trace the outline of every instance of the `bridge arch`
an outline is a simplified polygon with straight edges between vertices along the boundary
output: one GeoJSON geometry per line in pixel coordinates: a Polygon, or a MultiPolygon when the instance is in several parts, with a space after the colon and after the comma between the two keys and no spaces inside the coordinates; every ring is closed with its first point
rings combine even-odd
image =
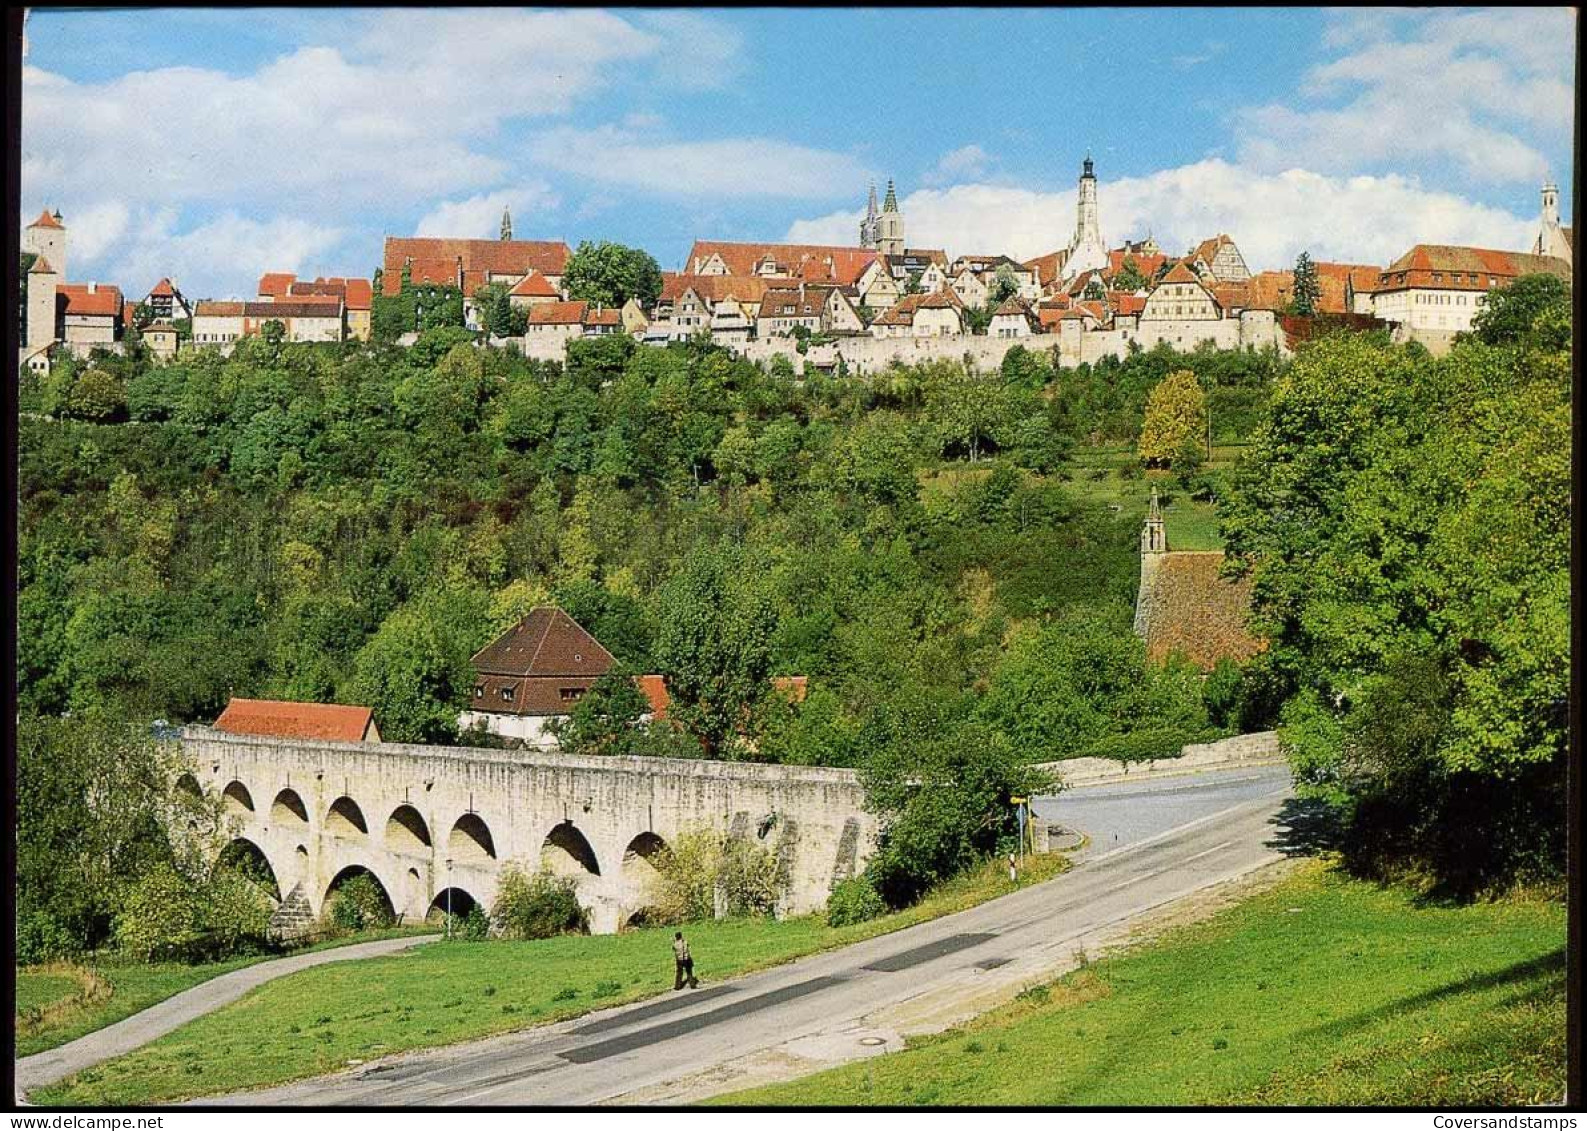
{"type": "Polygon", "coordinates": [[[191,773],[182,773],[176,781],[176,789],[192,798],[202,798],[202,789],[196,777],[191,773]]]}
{"type": "Polygon", "coordinates": [[[242,816],[253,814],[255,810],[254,804],[251,794],[247,788],[241,781],[233,780],[225,788],[222,795],[227,813],[231,815],[242,816]]]}
{"type": "Polygon", "coordinates": [[[454,885],[438,892],[430,903],[426,916],[427,920],[439,920],[447,914],[460,918],[467,916],[473,908],[478,907],[483,911],[483,905],[465,889],[454,885]]]}
{"type": "Polygon", "coordinates": [[[329,835],[346,839],[365,838],[368,833],[367,823],[360,808],[350,797],[342,796],[332,803],[325,821],[325,831],[329,835]]]}
{"type": "Polygon", "coordinates": [[[267,855],[258,844],[246,837],[235,837],[223,848],[217,858],[215,868],[227,867],[232,869],[263,890],[278,904],[282,898],[282,890],[278,876],[267,855]]]}
{"type": "Polygon", "coordinates": [[[350,865],[341,869],[332,879],[326,889],[321,906],[329,913],[342,888],[356,877],[367,876],[378,891],[382,905],[380,909],[388,922],[394,920],[396,911],[387,887],[372,870],[362,865],[350,865]]]}
{"type": "Polygon", "coordinates": [[[461,864],[478,863],[496,858],[496,850],[490,830],[483,820],[475,813],[466,813],[453,825],[448,842],[448,852],[454,861],[461,864]]]}
{"type": "Polygon", "coordinates": [[[621,867],[624,878],[646,884],[658,873],[663,861],[670,850],[664,839],[653,832],[647,831],[636,836],[629,843],[623,854],[621,867]]]}
{"type": "Polygon", "coordinates": [[[578,876],[587,874],[599,876],[601,872],[595,853],[587,838],[569,819],[553,827],[543,843],[541,851],[541,864],[543,868],[556,874],[578,876]]]}
{"type": "Polygon", "coordinates": [[[299,794],[289,787],[281,790],[274,799],[269,813],[270,825],[278,827],[286,827],[296,824],[307,825],[309,821],[307,808],[299,794]]]}
{"type": "Polygon", "coordinates": [[[432,847],[432,839],[428,826],[417,809],[410,805],[404,804],[397,807],[388,818],[385,830],[385,843],[388,848],[398,851],[421,851],[432,847]]]}

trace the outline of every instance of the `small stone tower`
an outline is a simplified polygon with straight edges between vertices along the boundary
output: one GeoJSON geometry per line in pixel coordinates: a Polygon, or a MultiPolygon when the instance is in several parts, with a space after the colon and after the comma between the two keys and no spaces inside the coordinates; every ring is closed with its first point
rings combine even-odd
{"type": "Polygon", "coordinates": [[[876,189],[874,182],[870,186],[868,201],[867,212],[860,225],[859,246],[868,249],[876,249],[879,231],[879,219],[876,189]]]}
{"type": "Polygon", "coordinates": [[[503,242],[512,240],[512,227],[509,207],[504,205],[504,209],[500,229],[500,238],[503,242]]]}
{"type": "Polygon", "coordinates": [[[49,259],[42,255],[38,255],[29,271],[27,278],[26,333],[25,346],[30,351],[57,341],[57,285],[65,280],[49,259]]]}
{"type": "Polygon", "coordinates": [[[901,256],[904,251],[904,221],[897,202],[893,181],[889,179],[881,214],[877,221],[877,232],[876,247],[881,254],[889,256],[901,256]]]}
{"type": "Polygon", "coordinates": [[[57,210],[53,215],[47,207],[35,221],[25,229],[23,249],[48,260],[63,282],[67,277],[67,231],[57,210]]]}
{"type": "Polygon", "coordinates": [[[1140,537],[1141,560],[1140,577],[1133,628],[1135,634],[1144,640],[1148,635],[1157,582],[1163,559],[1167,552],[1166,532],[1155,485],[1151,495],[1148,512],[1140,537]]]}
{"type": "Polygon", "coordinates": [[[1106,268],[1109,262],[1106,248],[1100,232],[1097,187],[1092,158],[1088,154],[1083,163],[1083,169],[1078,186],[1076,227],[1068,250],[1069,254],[1064,266],[1062,277],[1068,281],[1082,272],[1106,268]]]}

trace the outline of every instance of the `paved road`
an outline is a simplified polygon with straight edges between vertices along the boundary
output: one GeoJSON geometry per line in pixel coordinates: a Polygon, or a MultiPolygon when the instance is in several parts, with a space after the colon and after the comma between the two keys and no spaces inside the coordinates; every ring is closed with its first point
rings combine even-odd
{"type": "MultiPolygon", "coordinates": [[[[395,1057],[339,1075],[200,1103],[311,1105],[571,1105],[687,1102],[728,1089],[902,1047],[902,1034],[943,1028],[1079,961],[1077,953],[1119,939],[1142,913],[1212,885],[1239,877],[1282,856],[1279,814],[1290,787],[1283,768],[1261,768],[1093,787],[1042,803],[1051,814],[1085,830],[1093,840],[1072,872],[960,913],[767,971],[534,1030],[440,1050],[395,1057]]],[[[695,957],[709,970],[709,954],[695,957]]]]}
{"type": "Polygon", "coordinates": [[[312,966],[378,956],[432,941],[437,936],[405,936],[310,952],[255,964],[217,977],[175,995],[147,1009],[69,1043],[16,1061],[15,1087],[18,1095],[142,1046],[196,1018],[236,1000],[258,985],[312,966]]]}

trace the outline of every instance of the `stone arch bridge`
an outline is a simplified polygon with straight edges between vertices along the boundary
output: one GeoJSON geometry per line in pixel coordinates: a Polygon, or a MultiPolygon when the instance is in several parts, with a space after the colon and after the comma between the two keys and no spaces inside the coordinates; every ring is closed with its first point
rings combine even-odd
{"type": "Polygon", "coordinates": [[[531,871],[545,869],[573,877],[595,933],[614,931],[643,913],[656,854],[683,833],[708,827],[755,840],[778,854],[786,869],[780,912],[796,914],[820,909],[834,883],[856,872],[874,844],[876,822],[863,808],[863,791],[851,770],[695,760],[584,756],[559,753],[268,738],[190,727],[181,733],[193,776],[184,785],[223,796],[234,838],[229,848],[266,861],[287,910],[304,919],[320,914],[330,894],[351,876],[368,873],[381,885],[394,910],[410,922],[442,909],[464,914],[472,905],[491,906],[502,866],[513,860],[531,871]]]}

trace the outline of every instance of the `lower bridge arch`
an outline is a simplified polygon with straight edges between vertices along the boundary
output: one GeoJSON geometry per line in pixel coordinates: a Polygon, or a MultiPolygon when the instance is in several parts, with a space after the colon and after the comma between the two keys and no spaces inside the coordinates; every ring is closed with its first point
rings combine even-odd
{"type": "Polygon", "coordinates": [[[344,890],[350,882],[366,876],[378,894],[373,906],[367,909],[377,917],[389,922],[395,919],[396,911],[388,888],[372,870],[362,865],[345,866],[333,877],[326,889],[322,902],[322,912],[328,917],[334,915],[334,906],[337,900],[343,896],[344,890]]]}
{"type": "Polygon", "coordinates": [[[264,851],[257,843],[245,837],[235,837],[223,848],[216,859],[215,869],[229,868],[264,891],[274,903],[279,903],[284,895],[277,872],[264,851]]]}
{"type": "Polygon", "coordinates": [[[467,917],[472,910],[477,907],[483,912],[485,907],[467,890],[457,886],[452,886],[438,892],[430,904],[426,917],[430,921],[440,921],[447,915],[457,918],[467,917]]]}

